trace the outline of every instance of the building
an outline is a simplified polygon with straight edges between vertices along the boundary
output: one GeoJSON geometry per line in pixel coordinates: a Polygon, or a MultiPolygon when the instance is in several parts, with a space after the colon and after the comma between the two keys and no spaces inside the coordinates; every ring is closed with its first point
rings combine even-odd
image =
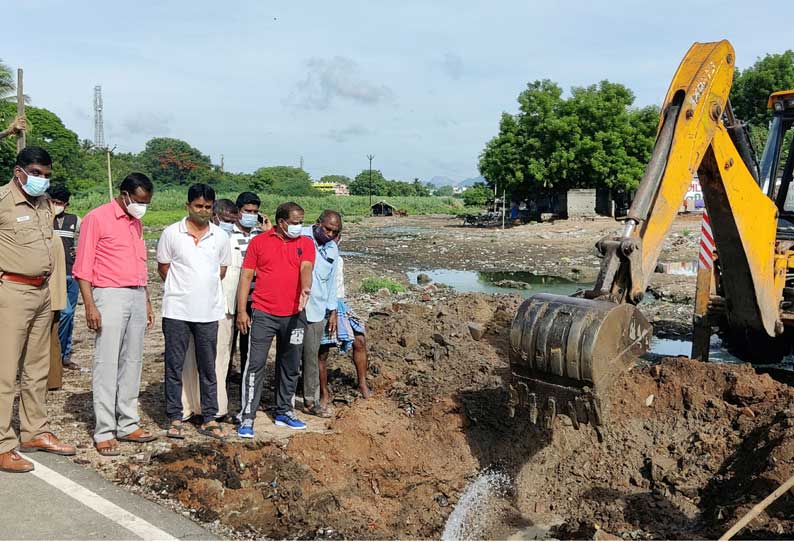
{"type": "Polygon", "coordinates": [[[381,200],[371,206],[371,216],[392,216],[396,214],[396,208],[384,200],[381,200]]]}
{"type": "Polygon", "coordinates": [[[313,181],[312,186],[314,189],[324,193],[331,194],[338,196],[346,196],[350,195],[349,190],[347,185],[340,183],[323,182],[317,181],[313,181]]]}

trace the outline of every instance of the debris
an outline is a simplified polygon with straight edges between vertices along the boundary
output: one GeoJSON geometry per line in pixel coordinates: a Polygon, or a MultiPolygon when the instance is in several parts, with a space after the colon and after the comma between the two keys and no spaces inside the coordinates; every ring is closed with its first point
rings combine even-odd
{"type": "Polygon", "coordinates": [[[655,398],[656,397],[652,394],[650,394],[645,400],[645,406],[647,407],[651,407],[655,398]]]}
{"type": "Polygon", "coordinates": [[[482,338],[485,332],[485,327],[481,324],[474,322],[468,322],[468,329],[473,340],[478,341],[482,338]]]}
{"type": "Polygon", "coordinates": [[[432,282],[432,280],[430,276],[425,273],[419,273],[417,276],[417,284],[427,284],[431,282],[432,282]]]}

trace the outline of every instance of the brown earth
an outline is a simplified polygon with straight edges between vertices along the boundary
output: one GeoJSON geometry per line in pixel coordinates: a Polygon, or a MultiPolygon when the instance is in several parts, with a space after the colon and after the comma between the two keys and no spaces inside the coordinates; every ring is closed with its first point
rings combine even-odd
{"type": "MultiPolygon", "coordinates": [[[[642,361],[615,385],[611,397],[610,422],[602,443],[589,427],[576,431],[559,418],[551,434],[529,427],[520,415],[510,420],[504,381],[507,375],[507,329],[520,297],[461,293],[433,286],[386,297],[358,293],[362,277],[389,275],[404,282],[407,268],[445,268],[485,270],[525,270],[569,276],[573,267],[585,276],[594,272],[593,242],[616,225],[610,221],[527,225],[503,232],[460,228],[450,218],[430,217],[401,222],[370,220],[347,228],[344,248],[361,254],[346,257],[349,297],[360,314],[369,315],[370,383],[377,395],[368,401],[356,397],[352,363],[344,356],[332,357],[330,377],[335,396],[335,417],[329,420],[310,418],[309,432],[297,435],[274,427],[264,412],[257,419],[257,441],[216,443],[191,432],[183,445],[162,439],[147,445],[123,444],[120,459],[100,458],[91,446],[91,372],[67,373],[63,390],[50,394],[49,411],[55,432],[80,446],[76,460],[133,491],[189,514],[221,535],[237,538],[438,538],[467,484],[485,469],[496,469],[514,481],[510,491],[495,499],[490,518],[478,518],[482,538],[524,537],[532,525],[544,537],[583,538],[599,529],[626,538],[714,538],[793,473],[791,389],[745,366],[692,363],[683,359],[665,359],[656,365],[642,361]],[[475,342],[469,324],[481,324],[485,335],[475,342]],[[418,229],[388,232],[394,224],[418,229]]],[[[689,333],[691,278],[655,274],[651,284],[671,298],[642,306],[659,330],[671,329],[673,336],[689,333]]],[[[162,336],[157,328],[147,335],[140,405],[145,426],[161,430],[165,422],[162,394],[162,336]]],[[[791,495],[786,495],[741,534],[764,538],[792,536],[791,495]]],[[[686,231],[697,231],[697,222],[689,219],[673,227],[677,235],[662,254],[672,262],[694,258],[695,242],[686,231]]],[[[86,368],[91,366],[92,345],[79,308],[74,359],[86,368]]],[[[151,282],[156,311],[160,300],[159,282],[151,282]]],[[[240,404],[235,385],[229,387],[232,405],[240,404]]]]}

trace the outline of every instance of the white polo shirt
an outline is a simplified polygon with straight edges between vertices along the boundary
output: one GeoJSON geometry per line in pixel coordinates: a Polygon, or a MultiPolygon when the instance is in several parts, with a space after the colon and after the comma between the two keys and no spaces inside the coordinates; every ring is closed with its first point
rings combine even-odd
{"type": "Polygon", "coordinates": [[[186,218],[164,229],[157,246],[157,262],[171,264],[165,282],[162,306],[163,317],[191,322],[210,322],[225,319],[226,305],[220,278],[220,268],[229,266],[231,262],[230,240],[226,233],[213,223],[202,239],[196,239],[187,231],[186,218]]]}

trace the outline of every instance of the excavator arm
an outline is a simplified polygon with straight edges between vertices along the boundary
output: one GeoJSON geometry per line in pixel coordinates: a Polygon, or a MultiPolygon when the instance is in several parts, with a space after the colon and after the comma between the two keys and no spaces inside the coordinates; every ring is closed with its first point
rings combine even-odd
{"type": "Polygon", "coordinates": [[[667,235],[695,172],[701,183],[722,268],[723,283],[731,326],[761,329],[771,336],[782,330],[778,307],[785,280],[786,259],[775,255],[777,208],[758,186],[754,160],[734,126],[728,98],[734,71],[734,50],[728,41],[694,44],[683,58],[665,98],[653,152],[620,233],[600,240],[596,245],[603,259],[595,286],[580,299],[542,294],[531,297],[520,307],[511,329],[511,365],[514,378],[511,393],[516,404],[527,408],[533,424],[540,418],[548,427],[558,412],[567,415],[577,428],[580,422],[601,425],[606,414],[604,396],[616,378],[632,364],[635,356],[648,350],[652,333],[650,325],[635,305],[642,299],[667,235]],[[727,128],[722,120],[725,115],[730,120],[727,128]]]}

